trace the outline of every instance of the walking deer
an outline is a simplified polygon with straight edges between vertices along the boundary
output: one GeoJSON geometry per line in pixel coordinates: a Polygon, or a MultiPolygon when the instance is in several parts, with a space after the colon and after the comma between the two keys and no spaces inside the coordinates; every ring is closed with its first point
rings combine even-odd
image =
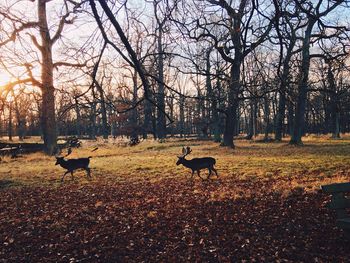
{"type": "MultiPolygon", "coordinates": [[[[63,175],[61,179],[61,182],[63,182],[64,178],[67,173],[71,173],[72,179],[74,178],[73,176],[73,172],[78,169],[82,169],[86,170],[87,174],[88,177],[91,178],[89,164],[91,156],[84,158],[71,159],[65,160],[64,158],[68,156],[71,152],[71,148],[68,148],[68,152],[65,156],[61,157],[56,156],[56,161],[55,165],[59,165],[63,168],[67,170],[63,175]]],[[[97,148],[95,148],[93,151],[97,150],[97,148]]]]}
{"type": "Polygon", "coordinates": [[[214,167],[216,160],[212,157],[194,158],[190,160],[185,159],[186,156],[192,152],[192,150],[188,147],[183,147],[182,151],[182,155],[178,156],[178,160],[176,164],[176,165],[180,165],[181,164],[186,167],[191,169],[192,173],[191,178],[193,178],[194,172],[197,171],[198,176],[203,180],[204,180],[200,175],[200,170],[203,169],[208,169],[209,173],[207,179],[209,179],[212,173],[213,170],[218,178],[218,173],[214,167]]]}

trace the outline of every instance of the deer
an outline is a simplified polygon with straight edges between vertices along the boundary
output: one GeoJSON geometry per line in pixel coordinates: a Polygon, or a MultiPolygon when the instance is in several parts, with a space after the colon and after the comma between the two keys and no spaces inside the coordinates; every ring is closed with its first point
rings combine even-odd
{"type": "Polygon", "coordinates": [[[190,160],[185,159],[186,156],[190,154],[193,151],[187,145],[186,149],[184,146],[182,149],[182,155],[178,156],[178,160],[175,165],[179,165],[181,164],[186,167],[192,170],[191,178],[192,180],[195,171],[197,171],[198,176],[203,180],[204,180],[200,175],[200,170],[203,169],[208,169],[209,173],[207,179],[209,179],[212,173],[213,170],[218,178],[218,174],[217,171],[214,167],[214,166],[216,162],[215,158],[212,157],[194,158],[190,160]]]}
{"type": "MultiPolygon", "coordinates": [[[[87,174],[88,177],[91,178],[91,172],[89,167],[89,163],[92,156],[90,156],[86,158],[68,159],[63,159],[66,157],[72,152],[71,148],[68,148],[68,153],[64,156],[56,156],[56,161],[55,165],[59,165],[63,168],[67,170],[63,175],[61,179],[61,183],[63,183],[65,175],[69,173],[71,173],[72,179],[74,178],[73,176],[73,172],[78,169],[82,169],[86,170],[87,174]]],[[[97,150],[99,148],[95,148],[93,151],[97,150]]]]}

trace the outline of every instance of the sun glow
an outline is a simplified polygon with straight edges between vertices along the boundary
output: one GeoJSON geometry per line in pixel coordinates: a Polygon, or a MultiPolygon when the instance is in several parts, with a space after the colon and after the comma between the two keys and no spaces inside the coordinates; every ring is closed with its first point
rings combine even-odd
{"type": "Polygon", "coordinates": [[[8,74],[7,74],[4,72],[0,72],[0,88],[3,88],[8,84],[12,82],[18,80],[16,79],[8,74]]]}
{"type": "Polygon", "coordinates": [[[15,77],[15,76],[3,71],[1,72],[0,70],[0,95],[2,98],[3,99],[9,103],[11,103],[13,100],[13,96],[19,92],[19,88],[24,84],[17,83],[19,82],[19,79],[15,77]]]}
{"type": "Polygon", "coordinates": [[[9,68],[4,65],[3,62],[0,66],[0,87],[3,88],[12,83],[16,83],[20,79],[23,74],[20,67],[16,67],[12,66],[9,68]]]}
{"type": "Polygon", "coordinates": [[[15,73],[13,67],[10,72],[6,70],[2,69],[0,69],[0,96],[2,92],[3,93],[7,94],[8,92],[12,90],[16,92],[19,88],[23,90],[23,86],[27,91],[31,91],[30,85],[25,85],[25,82],[24,82],[20,80],[24,78],[22,77],[18,77],[22,75],[20,74],[18,69],[15,73]]]}

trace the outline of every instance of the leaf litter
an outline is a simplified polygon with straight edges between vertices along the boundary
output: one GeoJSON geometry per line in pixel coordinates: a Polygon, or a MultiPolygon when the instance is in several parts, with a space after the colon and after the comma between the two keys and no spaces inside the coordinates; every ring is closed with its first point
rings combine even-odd
{"type": "Polygon", "coordinates": [[[330,198],[319,191],[306,191],[295,188],[287,194],[274,190],[275,179],[257,180],[225,178],[206,182],[188,180],[175,178],[160,180],[154,183],[147,181],[108,183],[98,182],[89,185],[69,184],[57,188],[41,187],[4,188],[0,193],[0,262],[177,262],[319,262],[345,262],[349,260],[349,253],[350,242],[343,237],[341,231],[335,227],[335,216],[326,206],[330,198]]]}

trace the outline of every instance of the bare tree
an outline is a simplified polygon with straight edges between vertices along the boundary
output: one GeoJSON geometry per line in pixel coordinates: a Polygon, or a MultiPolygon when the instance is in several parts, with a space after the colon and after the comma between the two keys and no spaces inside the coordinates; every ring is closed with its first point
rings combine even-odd
{"type": "MultiPolygon", "coordinates": [[[[40,55],[40,81],[33,72],[36,66],[32,63],[27,61],[22,63],[27,72],[27,78],[21,78],[17,83],[29,83],[40,88],[42,96],[41,116],[41,123],[44,142],[44,148],[46,153],[53,154],[56,149],[57,140],[56,127],[55,104],[54,71],[54,67],[70,65],[66,62],[54,62],[53,55],[53,47],[61,37],[65,25],[73,23],[74,17],[73,15],[76,10],[81,7],[82,3],[78,3],[71,1],[64,1],[63,6],[63,12],[59,18],[58,24],[54,26],[49,25],[47,14],[47,6],[50,1],[46,0],[36,0],[37,10],[37,20],[30,21],[24,13],[19,14],[15,13],[11,13],[13,6],[9,7],[3,6],[0,10],[0,15],[8,24],[12,24],[12,32],[8,32],[8,37],[1,42],[0,46],[5,46],[17,41],[19,34],[22,37],[29,36],[33,44],[40,55]]],[[[9,86],[14,86],[15,83],[10,83],[9,86]]],[[[16,3],[20,4],[21,2],[16,3]]]]}
{"type": "Polygon", "coordinates": [[[345,30],[345,27],[337,27],[328,25],[321,19],[325,17],[337,7],[346,2],[343,0],[329,1],[326,3],[322,0],[316,2],[295,0],[295,4],[304,15],[307,22],[306,23],[302,45],[302,51],[301,49],[302,56],[298,88],[298,95],[296,105],[296,109],[293,126],[293,133],[291,137],[290,144],[294,144],[298,145],[302,144],[302,137],[305,126],[305,113],[307,100],[309,76],[310,61],[313,56],[310,52],[310,48],[315,39],[324,38],[330,38],[339,34],[339,31],[345,30]],[[319,28],[321,30],[317,33],[312,32],[316,24],[319,28]],[[332,31],[330,34],[326,33],[327,29],[332,31]]]}
{"type": "MultiPolygon", "coordinates": [[[[200,16],[191,23],[181,23],[183,30],[188,30],[188,36],[193,39],[211,41],[216,49],[220,54],[222,58],[230,64],[230,70],[228,84],[228,98],[226,107],[224,111],[226,116],[224,136],[222,146],[234,147],[233,138],[236,131],[239,117],[237,114],[243,88],[241,84],[241,68],[245,58],[248,55],[266,40],[268,35],[272,28],[273,24],[272,14],[265,14],[259,9],[259,5],[254,1],[250,2],[246,0],[241,0],[238,4],[231,1],[219,0],[208,0],[209,7],[204,6],[200,16]],[[253,18],[261,14],[261,20],[254,20],[253,18]],[[257,29],[251,25],[258,23],[257,29]],[[221,14],[221,19],[217,15],[219,11],[221,14]]],[[[200,2],[195,1],[195,6],[202,6],[200,2]]]]}
{"type": "Polygon", "coordinates": [[[284,122],[285,117],[287,93],[290,89],[291,75],[292,59],[294,54],[295,54],[299,51],[295,50],[298,38],[297,37],[297,32],[302,29],[304,25],[301,18],[298,14],[299,12],[297,7],[293,10],[291,12],[287,12],[289,4],[289,1],[282,1],[277,10],[277,18],[275,24],[276,34],[280,48],[279,61],[277,69],[277,74],[279,82],[279,87],[278,92],[279,96],[278,101],[278,105],[275,123],[275,141],[281,141],[282,139],[284,122]]]}

